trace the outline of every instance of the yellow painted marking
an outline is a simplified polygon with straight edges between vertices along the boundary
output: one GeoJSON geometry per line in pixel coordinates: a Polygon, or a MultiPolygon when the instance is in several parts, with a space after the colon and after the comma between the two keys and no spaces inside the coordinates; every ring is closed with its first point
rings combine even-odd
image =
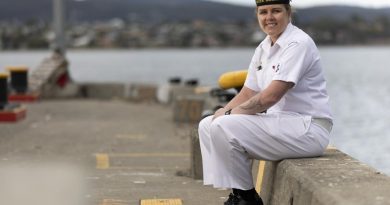
{"type": "Polygon", "coordinates": [[[129,201],[120,200],[114,199],[103,199],[103,201],[99,204],[102,205],[129,205],[129,201]]]}
{"type": "Polygon", "coordinates": [[[175,167],[110,167],[110,158],[117,157],[139,158],[146,157],[190,157],[190,153],[113,153],[109,154],[105,153],[104,154],[100,153],[101,154],[95,154],[96,160],[96,168],[99,169],[114,169],[121,170],[119,169],[140,170],[162,170],[160,169],[167,170],[175,170],[179,168],[175,167]]]}
{"type": "Polygon", "coordinates": [[[109,160],[109,156],[106,154],[97,154],[95,155],[96,157],[96,168],[99,169],[108,169],[110,166],[109,160]]]}
{"type": "Polygon", "coordinates": [[[256,186],[256,190],[259,194],[261,192],[261,188],[264,175],[265,163],[265,161],[261,161],[263,160],[259,161],[259,165],[257,179],[256,186]]]}
{"type": "Polygon", "coordinates": [[[118,134],[117,133],[116,138],[125,139],[141,140],[145,139],[146,137],[146,135],[142,134],[118,134]]]}
{"type": "Polygon", "coordinates": [[[190,153],[110,153],[112,154],[107,154],[111,157],[131,157],[135,158],[142,157],[190,157],[190,153]]]}
{"type": "Polygon", "coordinates": [[[185,168],[183,167],[111,167],[113,166],[109,167],[108,169],[119,170],[181,170],[185,168]]]}
{"type": "Polygon", "coordinates": [[[327,149],[330,150],[337,150],[337,148],[336,147],[332,145],[328,145],[327,149]]]}
{"type": "Polygon", "coordinates": [[[142,200],[140,201],[140,205],[182,205],[182,200],[180,199],[145,199],[147,200],[142,200]]]}

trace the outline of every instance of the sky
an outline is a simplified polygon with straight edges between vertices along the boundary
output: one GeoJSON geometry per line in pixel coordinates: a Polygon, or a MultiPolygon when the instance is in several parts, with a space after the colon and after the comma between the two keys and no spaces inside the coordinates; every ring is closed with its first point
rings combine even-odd
{"type": "MultiPolygon", "coordinates": [[[[314,6],[327,5],[334,4],[343,5],[360,6],[364,7],[373,8],[390,7],[390,0],[292,0],[291,5],[298,8],[302,8],[314,6]]],[[[236,4],[241,5],[254,6],[255,4],[255,0],[211,0],[213,1],[217,1],[236,4]]]]}

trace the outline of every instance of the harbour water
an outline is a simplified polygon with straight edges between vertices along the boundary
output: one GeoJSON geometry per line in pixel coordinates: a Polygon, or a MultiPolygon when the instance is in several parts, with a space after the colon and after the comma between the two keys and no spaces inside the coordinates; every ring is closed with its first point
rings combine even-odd
{"type": "MultiPolygon", "coordinates": [[[[320,47],[321,54],[326,75],[332,108],[335,116],[335,123],[331,143],[341,150],[389,175],[390,175],[390,129],[388,125],[390,121],[390,85],[389,81],[390,77],[390,47],[384,47],[372,46],[368,47],[354,46],[352,47],[320,47]]],[[[202,85],[215,86],[219,75],[227,71],[246,69],[252,56],[254,48],[230,48],[226,49],[162,49],[130,50],[69,50],[67,54],[70,64],[71,77],[77,82],[101,82],[145,83],[165,84],[168,78],[175,76],[182,77],[183,80],[197,78],[202,85]]],[[[26,65],[33,69],[38,65],[43,58],[50,55],[50,51],[2,51],[0,55],[0,71],[8,65],[26,65]]]]}

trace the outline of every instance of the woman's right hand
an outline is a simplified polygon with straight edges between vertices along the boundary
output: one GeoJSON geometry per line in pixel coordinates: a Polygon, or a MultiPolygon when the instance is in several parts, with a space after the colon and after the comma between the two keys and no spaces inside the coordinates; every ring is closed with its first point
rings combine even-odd
{"type": "Polygon", "coordinates": [[[219,108],[214,114],[212,121],[213,120],[214,120],[218,117],[223,116],[221,115],[225,115],[225,112],[228,110],[224,108],[219,108]]]}

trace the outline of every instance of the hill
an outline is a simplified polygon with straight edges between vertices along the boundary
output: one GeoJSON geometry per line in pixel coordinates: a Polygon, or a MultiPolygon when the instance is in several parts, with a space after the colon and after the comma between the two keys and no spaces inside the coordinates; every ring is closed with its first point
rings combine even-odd
{"type": "MultiPolygon", "coordinates": [[[[200,19],[210,21],[254,21],[253,9],[255,8],[201,0],[96,0],[65,0],[67,9],[67,19],[72,22],[89,21],[97,21],[115,18],[120,18],[126,20],[136,20],[146,22],[177,21],[187,21],[196,19],[200,19]]],[[[302,9],[297,9],[295,17],[299,23],[309,23],[320,19],[329,18],[340,21],[349,19],[353,16],[361,18],[367,21],[371,21],[381,17],[386,17],[390,20],[390,8],[376,9],[346,6],[322,6],[302,9]]],[[[50,21],[52,14],[52,0],[14,0],[10,1],[0,1],[0,20],[19,20],[23,21],[32,19],[50,21]]]]}
{"type": "MultiPolygon", "coordinates": [[[[256,23],[254,7],[247,7],[200,0],[65,0],[66,4],[66,12],[68,37],[75,47],[121,47],[125,48],[134,47],[204,47],[227,46],[241,46],[252,45],[260,40],[259,29],[256,23]],[[106,21],[114,19],[123,19],[125,21],[106,21]],[[203,20],[208,23],[198,22],[194,23],[194,20],[203,20]]],[[[294,24],[306,31],[318,44],[390,44],[390,8],[374,9],[346,6],[324,6],[299,9],[294,13],[294,24]]],[[[52,0],[12,0],[8,1],[0,1],[0,49],[39,48],[46,48],[50,45],[52,18],[52,0]]]]}
{"type": "Polygon", "coordinates": [[[348,20],[352,18],[360,18],[366,21],[372,21],[378,18],[385,17],[390,19],[390,8],[384,8],[378,9],[358,7],[346,6],[317,6],[319,7],[314,7],[302,9],[297,9],[296,17],[299,22],[304,24],[313,22],[317,21],[321,19],[329,19],[339,21],[344,21],[348,20]]]}
{"type": "MultiPolygon", "coordinates": [[[[65,0],[67,9],[67,19],[72,22],[105,20],[115,18],[119,18],[127,20],[136,20],[148,22],[175,21],[186,21],[196,19],[201,19],[209,21],[254,21],[253,7],[249,7],[226,4],[202,0],[102,0],[65,0]]],[[[353,16],[358,16],[364,20],[371,21],[384,16],[390,19],[390,8],[376,9],[346,6],[323,6],[301,9],[297,9],[295,16],[299,23],[308,23],[323,18],[329,18],[342,21],[350,18],[353,16]]],[[[52,0],[14,0],[10,1],[0,1],[0,20],[21,20],[23,21],[31,19],[50,21],[52,14],[52,0]]]]}
{"type": "MultiPolygon", "coordinates": [[[[151,22],[170,21],[184,21],[196,19],[200,19],[212,21],[245,21],[253,17],[252,8],[199,0],[108,0],[65,0],[67,9],[67,19],[72,22],[105,20],[115,18],[119,18],[127,20],[132,19],[151,22]]],[[[50,20],[52,15],[52,0],[14,0],[10,1],[0,1],[0,20],[9,20],[16,19],[24,21],[29,19],[50,20]]]]}

